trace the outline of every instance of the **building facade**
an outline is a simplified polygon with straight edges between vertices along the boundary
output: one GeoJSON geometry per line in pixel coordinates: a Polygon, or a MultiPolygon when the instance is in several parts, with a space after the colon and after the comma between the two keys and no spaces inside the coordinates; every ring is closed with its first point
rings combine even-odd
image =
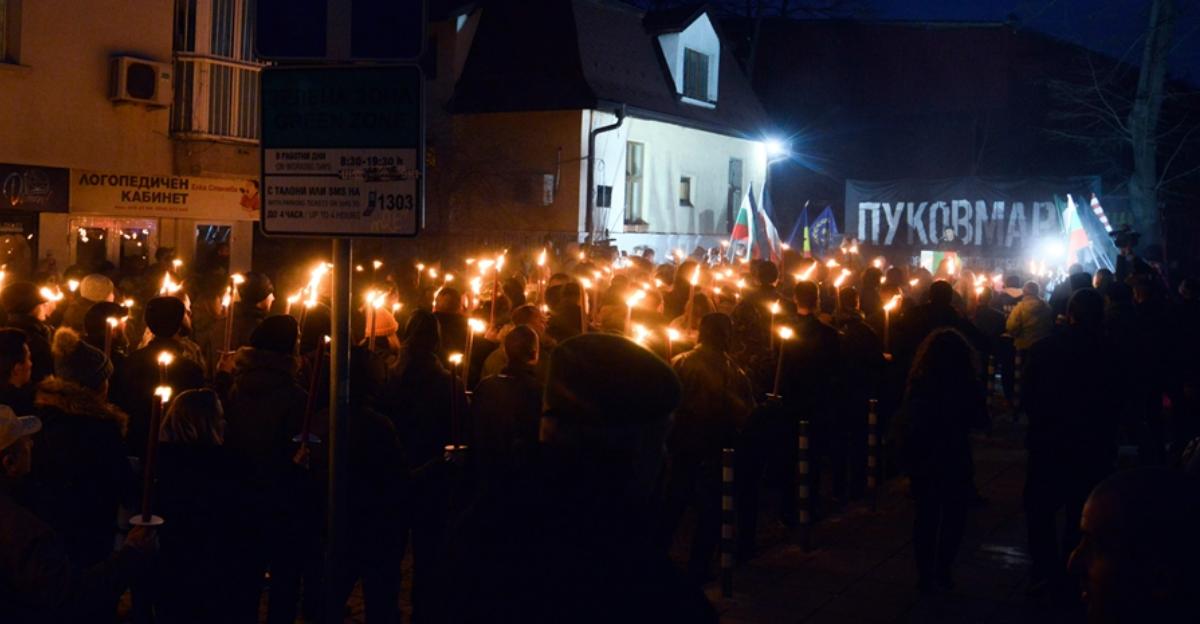
{"type": "Polygon", "coordinates": [[[160,247],[173,247],[183,260],[240,271],[248,267],[257,209],[257,63],[250,62],[249,0],[120,0],[0,0],[0,172],[7,204],[0,214],[0,247],[9,260],[10,274],[31,272],[39,265],[61,271],[73,265],[89,270],[134,271],[160,247]]]}
{"type": "Polygon", "coordinates": [[[534,1],[526,3],[484,2],[446,13],[431,25],[429,142],[436,155],[430,165],[430,197],[442,215],[430,214],[431,226],[482,242],[535,243],[548,235],[556,239],[606,241],[628,251],[648,246],[661,253],[674,248],[714,247],[729,234],[734,214],[746,192],[760,192],[766,175],[765,117],[737,63],[725,48],[710,16],[701,9],[648,13],[608,0],[534,1]]]}

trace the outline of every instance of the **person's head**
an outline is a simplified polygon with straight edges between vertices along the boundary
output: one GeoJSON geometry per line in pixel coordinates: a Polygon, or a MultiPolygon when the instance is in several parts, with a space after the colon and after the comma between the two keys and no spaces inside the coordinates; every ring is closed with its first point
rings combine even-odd
{"type": "Polygon", "coordinates": [[[857,311],[860,303],[858,289],[852,286],[848,286],[842,288],[838,294],[840,305],[843,311],[850,312],[857,311]]]}
{"type": "Polygon", "coordinates": [[[26,334],[22,330],[11,328],[0,328],[0,383],[5,383],[13,387],[23,387],[30,382],[32,374],[32,360],[26,334]]]}
{"type": "Polygon", "coordinates": [[[1004,276],[1004,287],[1007,288],[1018,289],[1022,287],[1022,282],[1020,276],[1015,274],[1009,274],[1004,276]]]}
{"type": "Polygon", "coordinates": [[[546,315],[536,306],[531,304],[527,304],[518,307],[512,311],[511,320],[514,326],[529,326],[540,336],[544,335],[547,328],[547,322],[546,315]]]}
{"type": "Polygon", "coordinates": [[[778,268],[775,263],[765,260],[753,260],[750,265],[751,274],[755,284],[761,287],[771,287],[775,286],[779,276],[778,268]]]}
{"type": "Polygon", "coordinates": [[[1200,281],[1193,277],[1187,277],[1181,281],[1178,290],[1180,297],[1187,301],[1192,301],[1200,299],[1200,281]]]}
{"type": "Polygon", "coordinates": [[[691,309],[693,322],[698,323],[703,316],[716,311],[713,302],[706,293],[698,292],[693,295],[691,302],[691,309]]]}
{"type": "Polygon", "coordinates": [[[653,248],[648,247],[643,249],[641,257],[650,262],[654,262],[655,257],[656,253],[653,248]]]}
{"type": "Polygon", "coordinates": [[[38,287],[33,282],[14,282],[4,287],[0,292],[0,306],[9,314],[31,315],[43,320],[45,315],[43,306],[47,301],[41,294],[38,287]]]}
{"type": "Polygon", "coordinates": [[[1035,298],[1039,296],[1040,292],[1040,287],[1038,283],[1034,281],[1026,281],[1022,288],[1022,294],[1027,297],[1035,298]]]}
{"type": "Polygon", "coordinates": [[[537,363],[539,355],[539,341],[537,332],[529,326],[523,325],[518,325],[505,335],[503,342],[503,349],[509,363],[531,366],[537,363]]]}
{"type": "Polygon", "coordinates": [[[947,307],[952,304],[954,296],[954,290],[952,284],[947,281],[938,279],[931,284],[928,292],[928,296],[930,304],[940,307],[947,307]]]}
{"type": "Polygon", "coordinates": [[[731,318],[727,315],[722,313],[708,313],[700,320],[699,331],[699,343],[726,353],[730,350],[733,336],[733,326],[731,318]]]}
{"type": "Polygon", "coordinates": [[[806,313],[816,310],[819,302],[819,293],[817,285],[813,282],[809,281],[802,281],[795,285],[793,293],[793,299],[799,312],[806,313]]]}
{"type": "Polygon", "coordinates": [[[43,425],[37,416],[18,416],[8,405],[0,405],[0,476],[10,480],[18,479],[30,473],[32,462],[32,436],[40,430],[43,425]]]}
{"type": "Polygon", "coordinates": [[[975,377],[976,365],[974,351],[964,336],[956,330],[944,328],[932,332],[919,346],[910,369],[908,381],[909,388],[926,382],[944,387],[955,386],[960,383],[969,385],[975,377]]]}
{"type": "Polygon", "coordinates": [[[290,315],[274,315],[267,318],[252,331],[249,340],[250,346],[256,350],[269,352],[284,355],[295,355],[299,333],[298,321],[290,315]]]}
{"type": "Polygon", "coordinates": [[[104,341],[106,333],[112,335],[112,346],[120,348],[126,346],[127,340],[124,332],[114,328],[109,324],[109,319],[115,319],[119,322],[129,313],[122,305],[108,301],[103,301],[91,306],[85,314],[83,322],[85,339],[94,346],[103,348],[104,341]]]}
{"type": "Polygon", "coordinates": [[[462,314],[463,304],[462,294],[456,289],[452,288],[443,288],[436,294],[434,305],[434,312],[453,314],[462,314]]]}
{"type": "Polygon", "coordinates": [[[679,403],[681,391],[678,379],[668,364],[650,351],[625,338],[608,334],[585,334],[563,341],[552,353],[545,393],[543,413],[539,438],[548,448],[586,464],[582,467],[608,480],[631,500],[650,503],[662,466],[664,445],[671,414],[679,403]]]}
{"type": "Polygon", "coordinates": [[[58,329],[54,335],[52,346],[55,376],[66,381],[73,382],[103,397],[107,394],[108,382],[113,370],[110,360],[102,351],[84,342],[74,330],[64,327],[58,329]]]}
{"type": "Polygon", "coordinates": [[[176,297],[161,296],[150,299],[146,304],[144,312],[144,319],[147,327],[156,338],[170,338],[179,335],[184,326],[186,311],[183,301],[176,297]]]}
{"type": "Polygon", "coordinates": [[[433,314],[419,308],[411,315],[405,328],[403,343],[405,349],[411,353],[420,353],[424,354],[436,352],[440,343],[440,332],[438,319],[433,314]]]}
{"type": "Polygon", "coordinates": [[[884,280],[886,285],[892,285],[898,288],[905,289],[908,285],[908,278],[904,267],[898,266],[892,266],[887,269],[884,280]]]}
{"type": "Polygon", "coordinates": [[[106,276],[94,273],[83,278],[79,285],[79,294],[83,299],[94,302],[111,302],[114,297],[114,286],[111,280],[106,276]]]}
{"type": "Polygon", "coordinates": [[[1068,268],[1068,275],[1073,275],[1078,274],[1085,273],[1085,271],[1082,264],[1078,263],[1072,263],[1068,268]]]}
{"type": "Polygon", "coordinates": [[[245,275],[241,284],[237,286],[240,301],[247,305],[264,310],[269,310],[274,300],[274,287],[272,282],[265,274],[258,272],[250,272],[245,275]]]}
{"type": "Polygon", "coordinates": [[[221,403],[216,393],[208,389],[187,390],[174,398],[163,419],[158,436],[159,442],[205,446],[218,446],[223,444],[224,438],[225,422],[221,403]]]}
{"type": "Polygon", "coordinates": [[[1099,484],[1087,499],[1080,521],[1081,540],[1070,556],[1068,570],[1079,579],[1089,623],[1122,624],[1129,622],[1181,622],[1194,620],[1194,594],[1200,583],[1200,530],[1200,497],[1195,480],[1182,472],[1162,467],[1147,467],[1118,472],[1099,484]]]}
{"type": "Polygon", "coordinates": [[[1095,289],[1085,288],[1075,291],[1071,296],[1068,303],[1068,317],[1071,325],[1092,329],[1099,329],[1104,319],[1104,299],[1095,289]]]}
{"type": "Polygon", "coordinates": [[[1102,292],[1105,292],[1108,287],[1115,281],[1115,276],[1113,272],[1106,268],[1102,268],[1097,270],[1093,278],[1093,287],[1102,292]]]}
{"type": "Polygon", "coordinates": [[[391,310],[385,307],[382,307],[371,312],[366,312],[366,321],[364,331],[364,338],[369,339],[372,332],[372,324],[374,329],[374,335],[377,340],[385,339],[390,342],[392,336],[395,336],[399,330],[399,325],[394,315],[391,310]]]}
{"type": "Polygon", "coordinates": [[[983,287],[978,296],[979,305],[985,307],[990,306],[994,295],[994,292],[990,286],[983,287]]]}

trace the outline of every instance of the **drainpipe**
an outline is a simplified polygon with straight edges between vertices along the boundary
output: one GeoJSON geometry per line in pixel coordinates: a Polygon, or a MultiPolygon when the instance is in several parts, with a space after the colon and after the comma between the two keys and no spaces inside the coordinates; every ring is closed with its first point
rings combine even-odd
{"type": "Polygon", "coordinates": [[[615,112],[616,121],[611,124],[590,130],[588,137],[587,156],[587,174],[586,178],[587,190],[587,198],[585,215],[586,243],[590,244],[593,238],[594,228],[595,178],[595,154],[596,138],[599,134],[616,130],[622,125],[625,115],[625,105],[621,104],[615,112]]]}

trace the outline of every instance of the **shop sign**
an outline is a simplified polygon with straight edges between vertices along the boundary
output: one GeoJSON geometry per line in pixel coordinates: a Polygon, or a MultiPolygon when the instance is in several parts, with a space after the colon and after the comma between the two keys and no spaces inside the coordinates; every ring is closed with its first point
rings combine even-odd
{"type": "Polygon", "coordinates": [[[15,210],[37,212],[68,212],[69,178],[69,169],[11,164],[0,164],[0,195],[3,199],[4,210],[15,210]]]}
{"type": "Polygon", "coordinates": [[[254,179],[235,179],[143,174],[124,174],[77,170],[70,170],[71,212],[134,217],[171,217],[192,219],[237,220],[246,221],[259,219],[259,202],[258,181],[254,179]]]}

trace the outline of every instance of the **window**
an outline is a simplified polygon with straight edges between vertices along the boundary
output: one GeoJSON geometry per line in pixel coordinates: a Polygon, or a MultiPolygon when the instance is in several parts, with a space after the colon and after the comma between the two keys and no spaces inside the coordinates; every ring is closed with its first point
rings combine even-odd
{"type": "Polygon", "coordinates": [[[613,187],[610,185],[598,185],[596,193],[596,207],[609,208],[612,204],[612,197],[613,187]]]}
{"type": "Polygon", "coordinates": [[[635,142],[627,142],[626,165],[625,210],[625,224],[644,224],[642,203],[643,195],[643,174],[644,144],[635,142]]]}
{"type": "Polygon", "coordinates": [[[195,250],[193,265],[200,273],[228,274],[230,258],[230,242],[232,229],[231,225],[217,224],[202,224],[196,226],[195,250]]]}
{"type": "Polygon", "coordinates": [[[680,206],[693,207],[692,196],[692,183],[693,181],[691,177],[686,176],[680,178],[679,191],[679,202],[680,206]]]}
{"type": "Polygon", "coordinates": [[[0,63],[18,63],[19,42],[20,34],[20,16],[21,0],[0,0],[0,63]]]}
{"type": "Polygon", "coordinates": [[[705,102],[710,101],[708,85],[709,81],[709,56],[701,52],[691,49],[684,49],[684,66],[683,95],[688,98],[705,102]]]}
{"type": "Polygon", "coordinates": [[[178,135],[250,142],[258,140],[259,72],[262,65],[253,57],[254,0],[212,0],[206,3],[195,0],[176,0],[174,33],[175,65],[174,79],[175,99],[171,115],[171,131],[178,135]]]}
{"type": "Polygon", "coordinates": [[[726,214],[728,225],[727,229],[731,229],[734,222],[736,212],[740,207],[742,199],[743,187],[743,172],[744,168],[742,159],[731,158],[729,162],[729,178],[726,214]]]}

